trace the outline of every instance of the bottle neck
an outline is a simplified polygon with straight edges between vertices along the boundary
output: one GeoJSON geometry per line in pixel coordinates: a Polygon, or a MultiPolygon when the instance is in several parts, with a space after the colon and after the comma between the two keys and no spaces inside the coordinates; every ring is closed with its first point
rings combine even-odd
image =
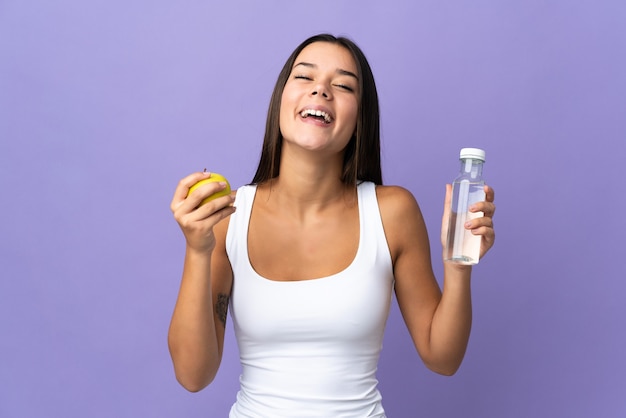
{"type": "Polygon", "coordinates": [[[478,179],[482,178],[482,172],[484,161],[477,159],[467,158],[465,159],[461,159],[461,165],[460,174],[464,177],[474,179],[478,179]]]}

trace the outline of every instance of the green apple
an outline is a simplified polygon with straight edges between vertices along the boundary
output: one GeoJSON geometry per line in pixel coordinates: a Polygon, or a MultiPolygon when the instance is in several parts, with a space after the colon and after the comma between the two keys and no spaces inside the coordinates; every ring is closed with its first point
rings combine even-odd
{"type": "Polygon", "coordinates": [[[208,183],[215,182],[226,182],[226,187],[222,190],[215,193],[202,200],[199,206],[202,206],[210,201],[220,197],[229,195],[231,192],[231,188],[229,183],[225,177],[219,174],[215,173],[211,173],[211,176],[198,182],[190,187],[188,192],[188,196],[196,189],[201,186],[208,183]]]}

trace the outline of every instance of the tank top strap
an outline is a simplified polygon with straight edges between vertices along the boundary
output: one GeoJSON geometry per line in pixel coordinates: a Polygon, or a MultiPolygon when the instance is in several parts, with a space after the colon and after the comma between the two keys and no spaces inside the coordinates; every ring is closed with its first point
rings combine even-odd
{"type": "Polygon", "coordinates": [[[246,185],[239,188],[236,193],[236,197],[234,205],[237,209],[235,213],[231,215],[226,237],[226,249],[232,266],[242,265],[242,263],[248,263],[247,256],[247,239],[242,239],[242,237],[246,238],[248,230],[251,212],[256,192],[256,185],[246,185]]]}
{"type": "Polygon", "coordinates": [[[375,184],[371,182],[363,182],[358,185],[359,205],[359,213],[361,220],[361,239],[363,255],[371,260],[375,260],[375,264],[379,266],[385,266],[392,278],[392,270],[391,255],[388,247],[378,203],[375,184]]]}

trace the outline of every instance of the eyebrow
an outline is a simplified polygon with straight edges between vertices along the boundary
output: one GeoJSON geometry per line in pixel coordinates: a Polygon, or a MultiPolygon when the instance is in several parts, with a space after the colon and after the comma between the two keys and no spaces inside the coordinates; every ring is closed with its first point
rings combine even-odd
{"type": "MultiPolygon", "coordinates": [[[[358,82],[358,76],[352,72],[344,69],[338,68],[336,71],[338,74],[352,77],[356,79],[358,82]]],[[[295,68],[299,66],[302,66],[310,68],[317,68],[319,67],[315,64],[306,62],[299,62],[294,65],[293,68],[295,68]]]]}

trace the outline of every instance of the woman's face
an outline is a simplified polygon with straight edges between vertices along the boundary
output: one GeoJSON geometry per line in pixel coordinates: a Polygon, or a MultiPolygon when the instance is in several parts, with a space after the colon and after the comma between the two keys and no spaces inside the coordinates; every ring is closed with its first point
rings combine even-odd
{"type": "Polygon", "coordinates": [[[280,129],[285,142],[310,150],[321,150],[335,153],[343,151],[355,131],[360,97],[357,66],[350,52],[342,46],[325,42],[316,42],[305,47],[296,59],[282,94],[280,113],[280,129]]]}

